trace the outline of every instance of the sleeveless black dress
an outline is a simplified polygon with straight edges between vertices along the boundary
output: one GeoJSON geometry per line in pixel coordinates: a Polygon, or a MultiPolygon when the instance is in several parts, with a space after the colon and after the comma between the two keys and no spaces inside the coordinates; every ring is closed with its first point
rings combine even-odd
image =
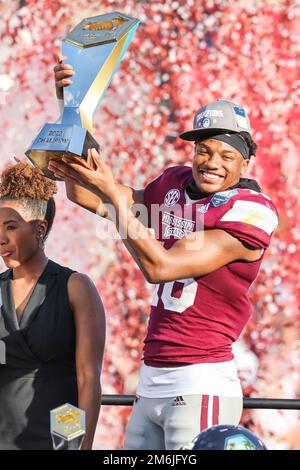
{"type": "Polygon", "coordinates": [[[12,270],[8,270],[0,274],[1,294],[0,327],[1,353],[5,344],[6,364],[0,364],[0,449],[52,449],[52,444],[50,432],[50,410],[68,402],[76,406],[78,402],[75,362],[75,328],[73,314],[70,308],[67,291],[67,282],[73,271],[54,262],[49,260],[34,289],[26,306],[19,324],[14,305],[11,288],[12,270]]]}

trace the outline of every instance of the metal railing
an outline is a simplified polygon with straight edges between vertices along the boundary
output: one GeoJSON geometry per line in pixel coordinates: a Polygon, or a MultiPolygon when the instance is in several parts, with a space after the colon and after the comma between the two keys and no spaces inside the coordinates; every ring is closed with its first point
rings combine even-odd
{"type": "MultiPolygon", "coordinates": [[[[300,410],[300,399],[281,399],[259,398],[248,398],[246,396],[243,400],[243,409],[285,409],[300,410]]],[[[101,404],[104,405],[128,406],[132,406],[134,401],[135,397],[134,395],[113,395],[105,394],[107,395],[102,395],[101,404]]]]}

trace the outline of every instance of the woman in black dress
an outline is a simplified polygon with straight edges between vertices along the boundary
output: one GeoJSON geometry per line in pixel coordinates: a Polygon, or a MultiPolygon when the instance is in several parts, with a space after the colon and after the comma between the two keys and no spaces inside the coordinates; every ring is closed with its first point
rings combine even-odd
{"type": "MultiPolygon", "coordinates": [[[[0,364],[0,449],[52,449],[50,431],[50,410],[68,402],[86,411],[86,433],[81,449],[91,449],[99,412],[101,391],[100,377],[105,338],[105,316],[102,302],[94,285],[88,277],[47,259],[44,249],[44,243],[50,232],[55,213],[55,203],[52,195],[56,192],[56,184],[42,175],[38,169],[26,163],[20,162],[4,171],[1,176],[0,195],[0,255],[8,269],[0,275],[1,292],[0,301],[0,328],[1,352],[5,349],[5,364],[0,364]]],[[[73,253],[76,257],[76,246],[73,253]]]]}

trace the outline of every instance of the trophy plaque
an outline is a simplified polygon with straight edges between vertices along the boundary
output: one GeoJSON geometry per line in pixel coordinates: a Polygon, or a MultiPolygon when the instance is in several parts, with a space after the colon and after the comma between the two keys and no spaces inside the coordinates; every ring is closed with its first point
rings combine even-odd
{"type": "Polygon", "coordinates": [[[78,408],[70,404],[67,403],[50,411],[50,427],[53,446],[54,450],[79,450],[85,434],[85,411],[78,408]]]}
{"type": "Polygon", "coordinates": [[[63,89],[64,101],[64,108],[60,123],[45,124],[40,131],[29,149],[25,152],[27,157],[49,178],[56,179],[52,172],[48,168],[48,164],[51,159],[58,160],[66,155],[85,165],[88,149],[93,147],[99,150],[99,145],[92,135],[92,119],[95,111],[128,47],[139,24],[139,20],[118,12],[101,15],[84,19],[67,35],[62,44],[62,54],[67,56],[66,62],[73,67],[75,74],[72,78],[73,84],[63,89]]]}

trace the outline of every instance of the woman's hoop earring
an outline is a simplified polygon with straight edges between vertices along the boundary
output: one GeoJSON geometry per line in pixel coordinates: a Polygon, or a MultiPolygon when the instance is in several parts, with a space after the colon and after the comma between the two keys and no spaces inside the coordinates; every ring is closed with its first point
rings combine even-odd
{"type": "Polygon", "coordinates": [[[39,239],[38,237],[38,242],[39,248],[44,249],[44,237],[42,233],[40,231],[39,239]]]}

